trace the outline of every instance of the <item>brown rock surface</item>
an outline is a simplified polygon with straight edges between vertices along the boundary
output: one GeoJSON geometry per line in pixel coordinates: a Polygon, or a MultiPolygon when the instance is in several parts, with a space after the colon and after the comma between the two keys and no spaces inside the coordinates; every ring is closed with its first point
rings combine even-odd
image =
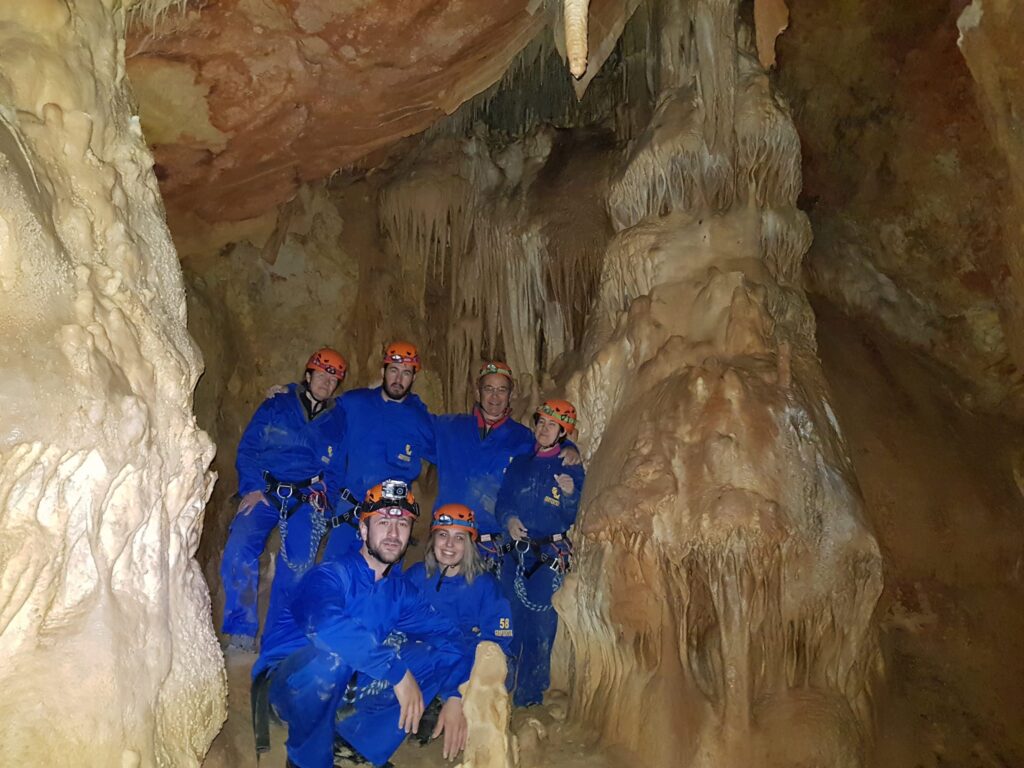
{"type": "MultiPolygon", "coordinates": [[[[971,71],[957,47],[957,19],[965,3],[942,0],[896,3],[868,0],[853,3],[792,1],[790,28],[779,39],[778,83],[792,104],[803,147],[804,185],[801,199],[816,234],[807,262],[811,289],[898,338],[928,352],[975,386],[962,391],[968,402],[1020,414],[1020,307],[1024,294],[1016,286],[1015,235],[1005,226],[1004,207],[1013,194],[1006,161],[985,122],[986,111],[979,107],[971,71]]],[[[1014,68],[1012,47],[1002,51],[1003,71],[1014,68]]],[[[990,88],[1003,88],[990,78],[990,88]]]]}
{"type": "Polygon", "coordinates": [[[165,199],[171,212],[194,211],[207,220],[239,220],[261,214],[292,197],[301,182],[320,179],[424,128],[500,78],[511,59],[546,24],[548,16],[527,0],[377,0],[260,2],[256,0],[224,0],[214,3],[188,3],[183,14],[170,10],[152,28],[137,22],[128,44],[128,71],[140,98],[144,128],[153,146],[165,199]]]}

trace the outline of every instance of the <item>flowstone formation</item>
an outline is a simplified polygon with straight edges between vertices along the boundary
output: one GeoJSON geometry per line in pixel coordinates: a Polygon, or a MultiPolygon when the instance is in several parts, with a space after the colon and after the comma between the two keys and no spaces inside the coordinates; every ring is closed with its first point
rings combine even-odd
{"type": "Polygon", "coordinates": [[[588,363],[570,379],[566,393],[580,407],[588,480],[576,537],[578,568],[555,599],[562,620],[557,648],[558,685],[570,693],[570,718],[595,730],[603,741],[627,746],[652,765],[723,766],[864,765],[871,734],[871,690],[881,669],[873,613],[883,584],[879,547],[864,522],[859,493],[815,355],[813,315],[799,284],[800,262],[810,243],[810,225],[795,205],[800,184],[799,143],[786,107],[773,91],[732,1],[698,0],[685,4],[663,3],[649,33],[662,47],[654,77],[660,93],[656,112],[611,185],[606,205],[618,233],[605,254],[601,283],[581,354],[588,363]]]}
{"type": "Polygon", "coordinates": [[[165,222],[150,156],[132,111],[123,70],[124,6],[98,0],[0,3],[0,289],[0,351],[4,372],[0,406],[0,644],[0,686],[0,764],[100,766],[196,766],[225,716],[223,663],[210,625],[208,590],[193,558],[213,477],[207,470],[214,447],[192,418],[191,395],[202,364],[187,331],[181,273],[165,222]]]}

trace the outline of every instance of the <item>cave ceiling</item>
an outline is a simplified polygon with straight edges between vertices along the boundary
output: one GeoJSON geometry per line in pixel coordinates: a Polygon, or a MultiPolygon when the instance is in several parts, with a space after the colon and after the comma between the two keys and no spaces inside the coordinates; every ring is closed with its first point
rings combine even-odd
{"type": "Polygon", "coordinates": [[[512,58],[548,23],[549,13],[535,0],[223,0],[187,3],[183,11],[171,9],[151,24],[136,20],[127,44],[128,73],[139,100],[144,129],[154,151],[157,173],[170,214],[186,208],[208,221],[242,220],[258,215],[293,197],[298,185],[364,161],[400,139],[419,132],[498,79],[512,58]]]}
{"type": "MultiPolygon", "coordinates": [[[[1024,269],[1005,230],[1012,193],[1006,160],[978,104],[978,85],[958,43],[958,25],[966,0],[924,0],[918,3],[759,0],[739,3],[757,19],[759,49],[782,30],[775,81],[790,103],[803,146],[804,192],[800,202],[811,218],[816,240],[806,261],[809,288],[852,313],[861,315],[975,383],[981,405],[1020,414],[1024,269]]],[[[206,222],[241,221],[261,216],[294,197],[299,186],[341,170],[377,167],[407,138],[418,134],[499,80],[519,53],[550,26],[558,46],[558,3],[541,0],[192,0],[150,21],[135,20],[127,45],[128,69],[172,226],[194,216],[206,222]]],[[[590,0],[590,65],[583,84],[593,77],[640,0],[590,0]]]]}

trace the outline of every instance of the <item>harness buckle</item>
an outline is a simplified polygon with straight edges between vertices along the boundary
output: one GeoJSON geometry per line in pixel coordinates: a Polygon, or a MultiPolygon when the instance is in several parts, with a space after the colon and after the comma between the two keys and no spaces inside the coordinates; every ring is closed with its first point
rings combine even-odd
{"type": "Polygon", "coordinates": [[[295,490],[291,484],[282,483],[278,482],[274,492],[280,499],[287,500],[292,498],[295,490]]]}

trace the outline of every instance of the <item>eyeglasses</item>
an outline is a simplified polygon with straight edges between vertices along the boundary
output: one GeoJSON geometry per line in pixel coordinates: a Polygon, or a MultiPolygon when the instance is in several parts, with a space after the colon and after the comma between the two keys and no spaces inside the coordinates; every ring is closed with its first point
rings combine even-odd
{"type": "Polygon", "coordinates": [[[490,395],[495,394],[507,394],[511,391],[509,387],[496,387],[488,385],[482,387],[481,390],[484,394],[490,395]]]}

